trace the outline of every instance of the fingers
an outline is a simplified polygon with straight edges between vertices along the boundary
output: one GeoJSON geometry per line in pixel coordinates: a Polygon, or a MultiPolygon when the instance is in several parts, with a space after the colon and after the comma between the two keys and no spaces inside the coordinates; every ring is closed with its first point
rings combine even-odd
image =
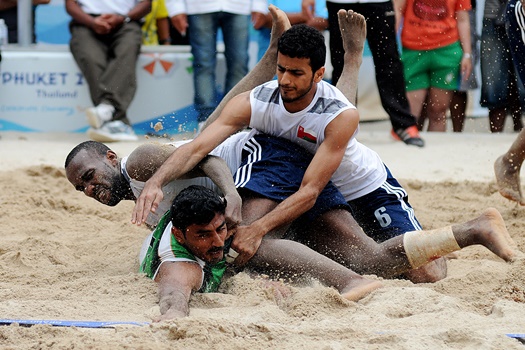
{"type": "Polygon", "coordinates": [[[256,251],[256,249],[254,250],[247,250],[239,248],[230,248],[229,252],[226,255],[226,261],[229,263],[233,263],[238,266],[243,266],[252,258],[256,251]]]}
{"type": "Polygon", "coordinates": [[[147,195],[142,195],[138,198],[132,213],[132,218],[131,222],[139,226],[146,221],[147,217],[150,212],[155,213],[162,198],[159,199],[159,196],[155,194],[151,195],[145,194],[147,195]]]}

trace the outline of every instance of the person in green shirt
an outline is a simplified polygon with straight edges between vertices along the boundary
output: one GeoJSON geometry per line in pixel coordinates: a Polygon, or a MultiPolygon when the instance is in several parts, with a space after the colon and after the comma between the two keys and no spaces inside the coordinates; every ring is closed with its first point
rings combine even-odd
{"type": "MultiPolygon", "coordinates": [[[[162,218],[154,231],[145,241],[141,254],[140,270],[158,283],[160,314],[154,321],[160,321],[187,316],[189,312],[189,303],[192,292],[216,292],[228,267],[237,255],[230,247],[232,237],[228,233],[225,217],[226,201],[211,189],[195,184],[182,190],[175,198],[170,210],[162,218]]],[[[293,267],[282,264],[278,272],[283,276],[309,275],[338,290],[343,298],[353,301],[360,299],[372,291],[382,286],[381,282],[361,276],[349,269],[307,248],[301,265],[293,267]]],[[[270,245],[276,244],[283,245],[288,241],[282,239],[274,239],[264,243],[270,245]]],[[[267,271],[260,265],[256,272],[276,272],[276,266],[269,266],[267,271]]],[[[279,257],[275,257],[276,265],[279,265],[279,257]]]]}

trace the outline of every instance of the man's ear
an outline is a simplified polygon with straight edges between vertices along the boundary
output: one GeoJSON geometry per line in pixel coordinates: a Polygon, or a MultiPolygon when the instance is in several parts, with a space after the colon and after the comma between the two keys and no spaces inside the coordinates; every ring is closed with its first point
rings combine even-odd
{"type": "Polygon", "coordinates": [[[171,229],[171,232],[179,243],[184,244],[185,240],[183,233],[181,230],[173,226],[171,229]]]}
{"type": "Polygon", "coordinates": [[[320,68],[314,73],[314,80],[317,84],[318,83],[323,79],[325,72],[325,68],[324,66],[320,68]]]}
{"type": "Polygon", "coordinates": [[[116,165],[118,164],[118,158],[117,154],[113,151],[112,150],[108,150],[106,154],[106,158],[110,161],[111,164],[116,165]]]}

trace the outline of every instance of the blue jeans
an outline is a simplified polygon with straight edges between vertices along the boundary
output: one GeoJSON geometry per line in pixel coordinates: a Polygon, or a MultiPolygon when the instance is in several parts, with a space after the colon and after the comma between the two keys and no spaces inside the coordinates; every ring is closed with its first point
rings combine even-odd
{"type": "Polygon", "coordinates": [[[509,45],[509,40],[503,23],[499,24],[497,20],[484,18],[481,37],[480,53],[481,75],[482,79],[480,105],[492,109],[502,108],[509,105],[509,96],[516,88],[516,84],[519,92],[519,98],[523,107],[525,98],[525,90],[523,85],[518,77],[513,63],[509,45]]]}
{"type": "Polygon", "coordinates": [[[204,121],[213,111],[218,103],[216,84],[216,78],[217,34],[220,27],[222,32],[225,48],[225,55],[227,71],[224,90],[224,95],[247,74],[249,57],[248,53],[250,16],[233,14],[224,12],[216,12],[208,14],[188,15],[188,30],[193,58],[194,87],[195,91],[194,103],[198,113],[198,121],[204,121]]]}

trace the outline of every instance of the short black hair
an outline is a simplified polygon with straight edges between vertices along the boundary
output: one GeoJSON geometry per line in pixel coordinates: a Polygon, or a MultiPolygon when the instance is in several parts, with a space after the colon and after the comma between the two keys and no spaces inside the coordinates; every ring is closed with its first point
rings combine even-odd
{"type": "Polygon", "coordinates": [[[109,147],[102,143],[95,141],[86,141],[81,143],[72,149],[66,158],[65,163],[65,168],[67,168],[69,164],[72,160],[80,151],[85,150],[89,152],[94,152],[99,155],[104,156],[111,150],[109,147]]]}
{"type": "Polygon", "coordinates": [[[278,52],[286,56],[293,58],[306,58],[310,59],[310,65],[313,72],[314,72],[325,65],[326,55],[326,48],[325,39],[322,33],[318,30],[305,24],[298,24],[293,26],[283,33],[278,42],[278,52]]]}
{"type": "Polygon", "coordinates": [[[191,185],[180,192],[175,198],[170,209],[171,215],[170,219],[173,225],[185,234],[187,227],[193,224],[202,225],[209,224],[216,214],[225,214],[225,210],[227,205],[227,201],[212,190],[202,186],[196,185],[191,185]]]}

